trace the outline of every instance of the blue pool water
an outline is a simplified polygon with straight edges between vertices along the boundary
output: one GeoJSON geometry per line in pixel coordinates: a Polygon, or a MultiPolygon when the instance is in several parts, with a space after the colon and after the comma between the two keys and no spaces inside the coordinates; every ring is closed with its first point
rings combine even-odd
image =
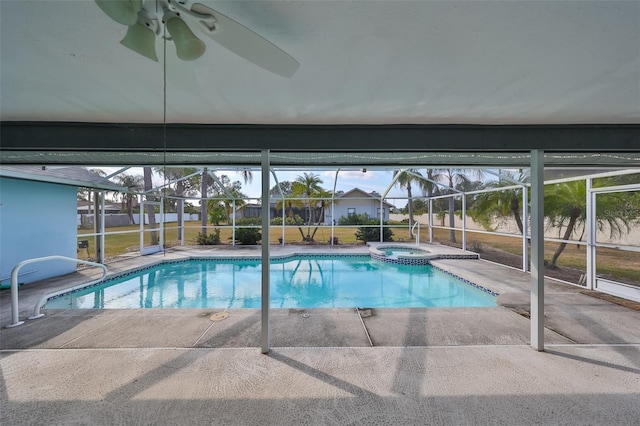
{"type": "MultiPolygon", "coordinates": [[[[397,265],[374,260],[367,256],[343,256],[309,257],[300,256],[279,260],[272,260],[270,268],[271,284],[271,307],[275,308],[432,307],[468,307],[495,306],[495,297],[434,268],[430,265],[397,265]]],[[[261,301],[261,265],[259,260],[191,260],[182,262],[167,263],[49,300],[44,307],[48,309],[91,309],[164,308],[259,308],[261,301]]]]}
{"type": "Polygon", "coordinates": [[[387,256],[396,256],[399,254],[428,254],[427,250],[418,249],[407,247],[381,247],[377,249],[381,251],[387,256]]]}

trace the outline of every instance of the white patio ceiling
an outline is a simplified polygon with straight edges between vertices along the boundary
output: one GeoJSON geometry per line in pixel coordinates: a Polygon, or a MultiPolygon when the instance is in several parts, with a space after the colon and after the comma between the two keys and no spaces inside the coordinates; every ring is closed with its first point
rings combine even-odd
{"type": "MultiPolygon", "coordinates": [[[[244,24],[282,48],[300,62],[300,70],[289,80],[262,70],[206,39],[207,54],[192,63],[177,60],[171,45],[159,50],[160,62],[155,63],[119,45],[127,29],[106,17],[93,1],[0,1],[1,74],[0,79],[0,114],[3,122],[176,123],[203,125],[256,124],[273,125],[608,125],[640,125],[640,1],[438,1],[200,1],[244,24]]],[[[46,160],[44,150],[72,149],[53,153],[61,163],[98,146],[101,151],[85,161],[93,164],[111,147],[116,164],[131,163],[131,155],[162,157],[161,165],[182,146],[187,152],[175,155],[192,156],[203,150],[216,156],[223,150],[255,151],[272,145],[280,148],[321,150],[325,142],[335,149],[366,152],[373,142],[377,153],[409,147],[431,153],[466,147],[468,152],[540,149],[544,147],[582,148],[581,137],[593,138],[584,147],[591,152],[623,146],[627,152],[618,162],[638,163],[638,127],[610,130],[618,135],[611,139],[608,127],[594,128],[601,145],[584,128],[568,129],[570,143],[562,140],[562,130],[521,128],[511,133],[481,129],[455,129],[451,132],[387,129],[386,140],[373,129],[336,129],[336,135],[313,128],[275,130],[231,128],[200,131],[192,143],[193,129],[175,128],[168,139],[165,126],[150,133],[142,126],[123,126],[114,133],[113,128],[64,125],[62,134],[47,126],[33,134],[28,124],[2,131],[1,161],[32,163],[46,160]]],[[[543,164],[538,151],[520,161],[532,165],[532,273],[531,345],[543,350],[544,281],[538,272],[543,270],[541,196],[543,164]]],[[[263,296],[261,347],[264,353],[269,351],[269,299],[263,296]]],[[[262,245],[263,294],[269,294],[269,244],[262,245]]],[[[485,165],[503,156],[485,156],[485,165]]],[[[265,212],[262,229],[269,230],[269,220],[265,212]]],[[[268,194],[268,181],[263,179],[262,194],[268,194]]],[[[267,174],[268,161],[262,161],[263,176],[267,174]]],[[[459,164],[455,156],[449,165],[459,164]]]]}
{"type": "Polygon", "coordinates": [[[159,64],[139,55],[119,44],[127,29],[106,16],[93,1],[1,1],[1,120],[163,123],[164,108],[164,62],[166,58],[166,122],[178,123],[351,124],[421,123],[426,124],[614,124],[640,123],[640,1],[588,2],[554,1],[491,2],[485,1],[200,1],[248,26],[296,58],[301,67],[291,79],[272,74],[239,57],[204,36],[207,52],[192,63],[178,60],[170,41],[165,56],[158,40],[159,64]]]}
{"type": "MultiPolygon", "coordinates": [[[[459,128],[460,134],[418,138],[422,133],[395,129],[388,139],[370,137],[376,130],[331,129],[322,134],[307,125],[502,125],[634,125],[623,142],[627,152],[638,138],[640,106],[640,1],[587,2],[555,1],[490,2],[484,1],[199,1],[240,22],[296,57],[301,68],[288,79],[253,65],[204,36],[207,52],[194,62],[178,60],[172,42],[167,43],[165,56],[161,38],[157,42],[158,62],[154,62],[120,45],[127,28],[106,16],[93,1],[4,1],[0,2],[1,63],[0,84],[0,114],[5,148],[0,148],[3,162],[32,163],[139,164],[188,163],[257,164],[247,150],[259,150],[263,129],[223,128],[216,133],[186,134],[182,127],[143,135],[145,124],[304,126],[287,133],[273,133],[263,145],[309,150],[359,150],[351,156],[288,155],[280,164],[388,164],[397,160],[416,161],[414,155],[362,155],[370,149],[399,150],[412,138],[411,146],[432,153],[419,160],[438,165],[452,143],[469,137],[471,132],[459,128]],[[79,137],[68,125],[60,135],[47,128],[36,137],[29,133],[9,132],[9,121],[57,123],[135,123],[136,128],[123,128],[109,137],[103,128],[84,128],[79,137]],[[165,148],[175,151],[192,142],[189,152],[164,155],[165,148]],[[100,156],[83,149],[63,152],[72,146],[103,151],[100,156]],[[28,154],[16,152],[22,148],[33,149],[28,154]]],[[[497,143],[494,136],[473,136],[469,150],[529,149],[541,141],[555,149],[563,138],[556,133],[552,139],[517,128],[497,143]],[[514,142],[513,135],[528,136],[514,142]]],[[[514,158],[482,156],[454,156],[462,164],[528,164],[529,156],[514,158]]],[[[607,130],[598,134],[582,128],[565,147],[580,149],[582,135],[599,135],[584,146],[608,149],[607,130]]],[[[580,164],[615,162],[592,155],[580,164]]],[[[626,166],[638,164],[638,153],[631,152],[626,166]]]]}

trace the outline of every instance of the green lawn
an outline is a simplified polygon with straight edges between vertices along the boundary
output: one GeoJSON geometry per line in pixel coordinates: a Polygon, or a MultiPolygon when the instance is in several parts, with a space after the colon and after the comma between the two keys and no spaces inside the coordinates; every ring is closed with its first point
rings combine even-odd
{"type": "MultiPolygon", "coordinates": [[[[599,248],[597,254],[598,261],[597,273],[640,282],[640,253],[623,251],[611,249],[599,248]]],[[[130,232],[105,236],[105,257],[110,258],[126,253],[139,250],[139,226],[134,225],[124,227],[108,228],[106,232],[130,232]]],[[[474,244],[480,244],[518,255],[522,255],[522,239],[516,238],[467,232],[467,248],[472,250],[474,244]]],[[[559,259],[558,265],[586,270],[586,248],[569,244],[559,259]]],[[[334,234],[340,244],[364,244],[360,241],[356,241],[355,234],[357,227],[334,227],[334,234]]],[[[185,222],[185,245],[195,245],[196,236],[201,230],[201,224],[197,221],[185,222]]],[[[178,246],[177,231],[174,224],[167,224],[165,228],[165,247],[178,246]]],[[[314,239],[317,244],[329,244],[331,236],[331,226],[321,226],[316,232],[314,239]]],[[[302,243],[302,237],[297,227],[285,227],[284,243],[302,243]]],[[[392,227],[394,241],[415,241],[410,238],[407,225],[392,227]]],[[[270,231],[270,244],[278,244],[282,235],[282,228],[274,225],[270,231]]],[[[446,242],[449,237],[449,231],[444,229],[434,229],[434,241],[446,242]]],[[[232,231],[230,227],[219,226],[222,244],[229,244],[232,231]]],[[[94,237],[82,237],[83,234],[90,234],[93,230],[78,230],[78,239],[89,239],[90,247],[90,258],[93,254],[92,250],[95,246],[94,237]]],[[[547,242],[545,246],[545,258],[550,260],[558,244],[547,242]]],[[[420,237],[421,242],[428,242],[428,227],[421,228],[420,237]]],[[[150,244],[150,233],[145,231],[145,244],[150,244]]],[[[83,250],[79,252],[79,258],[87,258],[87,251],[83,250]]],[[[462,232],[456,231],[457,242],[462,241],[462,232]]],[[[208,233],[212,232],[216,227],[208,225],[208,233]]],[[[305,236],[308,228],[302,227],[305,236]]],[[[311,226],[310,233],[316,228],[311,226]]]]}
{"type": "MultiPolygon", "coordinates": [[[[597,275],[608,275],[640,283],[640,253],[604,248],[597,248],[597,275]]],[[[473,244],[477,243],[522,256],[522,237],[517,238],[468,232],[467,237],[467,249],[473,249],[473,244]]],[[[586,271],[586,247],[573,244],[568,244],[558,259],[558,265],[586,271]]],[[[547,261],[551,259],[559,244],[554,242],[545,242],[544,256],[547,261]]],[[[444,242],[449,239],[449,230],[434,229],[434,240],[444,242]]],[[[456,238],[458,242],[462,241],[461,232],[456,232],[456,238]]]]}

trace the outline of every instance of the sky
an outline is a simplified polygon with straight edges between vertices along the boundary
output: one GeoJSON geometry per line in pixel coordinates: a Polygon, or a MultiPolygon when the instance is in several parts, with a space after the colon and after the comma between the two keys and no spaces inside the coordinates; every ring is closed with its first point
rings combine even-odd
{"type": "MultiPolygon", "coordinates": [[[[366,192],[375,191],[382,194],[387,188],[393,177],[392,172],[378,170],[374,171],[368,170],[364,173],[359,170],[344,170],[339,173],[336,187],[336,191],[348,191],[356,187],[366,192]]],[[[242,184],[241,191],[251,197],[257,198],[261,196],[261,171],[252,171],[253,181],[245,184],[241,174],[235,171],[220,170],[215,173],[219,176],[226,173],[232,181],[239,180],[242,184]]],[[[320,186],[332,192],[335,178],[335,170],[314,170],[309,172],[319,175],[323,182],[320,186]]],[[[277,171],[277,177],[279,182],[295,180],[297,176],[303,175],[305,171],[277,171]]],[[[143,175],[143,167],[133,167],[124,172],[131,175],[143,175]]],[[[406,191],[394,187],[389,193],[389,197],[406,195],[406,191]]],[[[108,175],[121,169],[117,167],[95,167],[104,170],[108,175]]],[[[162,176],[155,174],[153,178],[154,185],[161,185],[165,182],[162,176]]],[[[398,207],[403,207],[407,201],[398,202],[398,207]]],[[[270,188],[276,184],[271,175],[270,188]]]]}
{"type": "MultiPolygon", "coordinates": [[[[383,195],[393,178],[393,173],[389,171],[367,169],[365,173],[361,170],[341,170],[338,175],[336,191],[348,191],[356,187],[366,192],[375,191],[383,195]]],[[[219,169],[215,173],[219,176],[226,174],[233,181],[239,180],[242,184],[242,192],[252,198],[261,198],[261,171],[252,171],[253,178],[251,182],[245,184],[241,174],[236,171],[219,169]]],[[[400,208],[406,206],[406,190],[402,189],[396,185],[388,192],[387,201],[400,208]],[[393,197],[405,197],[399,200],[394,200],[393,197]]],[[[334,170],[317,170],[307,171],[307,173],[313,173],[319,176],[322,180],[321,186],[328,191],[332,191],[336,174],[334,170]]],[[[298,170],[294,171],[276,171],[277,177],[279,182],[295,180],[297,176],[303,175],[305,171],[298,170]]],[[[143,167],[132,167],[124,173],[143,176],[143,167]]],[[[159,186],[164,184],[164,178],[156,173],[153,178],[153,184],[159,186]]],[[[121,168],[115,167],[98,167],[109,174],[114,173],[121,168]]],[[[275,185],[274,178],[270,175],[270,188],[275,185]]],[[[413,190],[413,196],[421,195],[419,191],[413,190]]]]}

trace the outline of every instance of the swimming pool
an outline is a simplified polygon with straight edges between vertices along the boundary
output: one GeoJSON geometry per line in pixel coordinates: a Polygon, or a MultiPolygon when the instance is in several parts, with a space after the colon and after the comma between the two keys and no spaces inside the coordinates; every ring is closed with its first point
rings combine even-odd
{"type": "MultiPolygon", "coordinates": [[[[429,265],[401,265],[382,262],[367,256],[314,255],[272,259],[270,267],[271,285],[270,306],[274,308],[419,307],[467,307],[496,306],[495,297],[490,292],[466,283],[429,265]]],[[[194,259],[186,261],[169,262],[48,300],[45,309],[115,309],[150,308],[259,308],[261,301],[261,264],[259,259],[194,259]]]]}
{"type": "Polygon", "coordinates": [[[393,246],[384,246],[377,249],[381,251],[388,257],[394,256],[398,257],[396,256],[403,254],[424,254],[429,252],[422,249],[407,247],[397,246],[399,247],[393,246]]]}

